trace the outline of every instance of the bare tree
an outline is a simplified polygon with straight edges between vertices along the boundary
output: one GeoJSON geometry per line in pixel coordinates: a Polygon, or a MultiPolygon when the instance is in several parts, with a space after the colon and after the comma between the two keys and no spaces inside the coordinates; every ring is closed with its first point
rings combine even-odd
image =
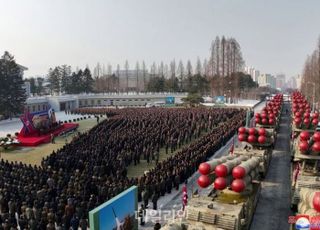
{"type": "Polygon", "coordinates": [[[102,73],[102,76],[106,75],[106,71],[105,64],[103,64],[102,71],[101,75],[102,73]]]}
{"type": "Polygon", "coordinates": [[[178,66],[177,73],[178,71],[179,86],[181,91],[183,88],[183,84],[185,72],[183,64],[183,63],[180,59],[178,66]]]}
{"type": "Polygon", "coordinates": [[[152,77],[155,77],[157,72],[157,69],[156,64],[154,61],[150,68],[150,73],[152,77]]]}
{"type": "Polygon", "coordinates": [[[164,65],[162,60],[161,62],[158,69],[158,75],[162,78],[164,78],[164,65]]]}
{"type": "Polygon", "coordinates": [[[99,78],[102,74],[100,62],[99,64],[99,61],[94,69],[94,76],[95,78],[99,78]]]}
{"type": "Polygon", "coordinates": [[[192,76],[193,72],[192,65],[190,60],[188,60],[187,63],[186,70],[188,79],[189,78],[192,76]]]}
{"type": "Polygon", "coordinates": [[[210,71],[209,65],[207,59],[204,59],[203,64],[203,70],[204,74],[208,80],[210,74],[209,69],[210,71]]]}
{"type": "Polygon", "coordinates": [[[167,79],[170,77],[169,68],[168,64],[165,64],[164,67],[164,77],[167,79]]]}
{"type": "Polygon", "coordinates": [[[196,66],[196,71],[195,71],[197,75],[202,75],[202,66],[200,58],[198,56],[196,66]]]}
{"type": "Polygon", "coordinates": [[[217,35],[215,42],[215,46],[214,51],[215,49],[215,55],[216,59],[215,62],[216,66],[215,68],[217,77],[218,76],[220,76],[220,39],[217,35]]]}
{"type": "Polygon", "coordinates": [[[171,79],[174,79],[176,75],[176,64],[174,59],[173,59],[170,64],[170,67],[171,79]]]}
{"type": "Polygon", "coordinates": [[[136,92],[139,93],[139,76],[140,68],[138,60],[136,63],[136,92]]]}
{"type": "Polygon", "coordinates": [[[128,94],[129,88],[129,64],[127,59],[125,62],[124,69],[125,67],[126,82],[126,91],[128,94]]]}
{"type": "Polygon", "coordinates": [[[175,59],[173,59],[170,64],[170,71],[171,75],[170,84],[171,84],[170,88],[173,90],[175,84],[176,76],[176,64],[175,59]]]}
{"type": "Polygon", "coordinates": [[[113,65],[109,64],[107,66],[107,75],[110,76],[112,75],[112,66],[113,65]]]}
{"type": "Polygon", "coordinates": [[[226,49],[226,40],[224,36],[223,36],[221,40],[221,49],[222,65],[222,77],[226,76],[225,75],[225,65],[226,49]]]}
{"type": "Polygon", "coordinates": [[[116,75],[117,79],[117,91],[119,94],[120,90],[120,66],[118,63],[117,65],[116,75]]]}
{"type": "MultiPolygon", "coordinates": [[[[210,59],[210,65],[208,65],[209,69],[211,69],[211,77],[213,77],[216,73],[216,65],[215,61],[217,56],[216,55],[216,49],[215,51],[216,45],[216,41],[212,41],[211,46],[211,53],[209,61],[210,59]]],[[[208,76],[209,78],[210,73],[208,76]]],[[[216,40],[218,38],[217,36],[216,40]]]]}
{"type": "Polygon", "coordinates": [[[221,39],[217,36],[214,41],[211,45],[211,50],[209,62],[206,66],[209,66],[209,70],[203,70],[206,75],[211,75],[211,92],[212,94],[216,93],[220,94],[222,93],[225,79],[226,76],[230,76],[234,73],[240,72],[243,70],[244,62],[241,51],[239,43],[233,38],[227,38],[223,36],[221,39]]]}
{"type": "Polygon", "coordinates": [[[142,67],[143,81],[143,88],[145,92],[146,89],[146,68],[145,61],[142,61],[142,67]]]}

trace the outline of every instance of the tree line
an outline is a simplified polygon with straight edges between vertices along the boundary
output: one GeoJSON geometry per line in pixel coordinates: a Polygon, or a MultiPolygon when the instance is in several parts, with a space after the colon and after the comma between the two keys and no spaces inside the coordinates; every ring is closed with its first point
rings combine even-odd
{"type": "Polygon", "coordinates": [[[50,68],[48,74],[49,88],[51,93],[59,93],[63,92],[67,94],[73,94],[86,93],[93,92],[93,85],[94,81],[92,77],[90,69],[87,67],[83,70],[81,69],[75,72],[71,72],[71,66],[63,65],[62,66],[58,66],[54,68],[50,68]]]}
{"type": "MultiPolygon", "coordinates": [[[[239,97],[243,91],[257,87],[250,76],[242,73],[244,62],[239,43],[233,38],[227,38],[223,36],[217,37],[212,42],[209,58],[202,61],[198,57],[194,66],[189,59],[186,62],[173,60],[168,63],[161,62],[157,64],[154,61],[148,69],[144,61],[136,63],[134,67],[130,68],[129,61],[125,61],[123,67],[117,64],[115,71],[110,63],[106,67],[98,63],[93,69],[92,74],[88,66],[83,69],[77,69],[73,72],[70,65],[63,65],[50,68],[46,78],[39,77],[26,79],[30,84],[30,90],[32,95],[58,94],[62,93],[71,94],[85,93],[126,92],[132,91],[139,92],[188,92],[192,94],[207,95],[224,95],[232,97],[239,97]]],[[[1,57],[1,67],[4,71],[1,72],[1,82],[7,82],[1,85],[0,95],[1,99],[0,109],[15,112],[22,109],[22,105],[26,97],[23,86],[24,82],[22,78],[23,71],[18,71],[19,67],[15,62],[14,57],[7,52],[1,57]],[[17,100],[10,100],[15,97],[17,100]],[[10,84],[10,88],[5,86],[10,84]]],[[[314,80],[316,73],[319,69],[316,65],[316,59],[319,58],[319,51],[315,51],[315,53],[307,60],[304,73],[304,78],[314,80]]],[[[317,90],[317,98],[320,96],[319,90],[317,90]]],[[[320,85],[318,79],[316,85],[320,85]]]]}
{"type": "MultiPolygon", "coordinates": [[[[247,88],[258,86],[251,81],[242,74],[244,63],[239,43],[233,38],[222,37],[217,37],[212,41],[211,48],[210,57],[201,61],[198,56],[194,67],[189,59],[185,63],[180,59],[177,63],[175,59],[166,64],[162,61],[158,64],[154,62],[148,68],[144,61],[135,63],[134,67],[131,68],[127,59],[122,66],[118,64],[114,70],[111,64],[105,65],[98,62],[94,68],[92,76],[88,67],[83,70],[77,70],[71,74],[71,67],[66,65],[59,66],[49,70],[48,74],[50,93],[83,93],[94,92],[98,93],[113,92],[127,92],[131,91],[140,92],[186,92],[216,95],[224,95],[231,89],[233,96],[239,95],[242,89],[241,82],[245,80],[247,88]],[[230,83],[232,81],[232,88],[229,89],[230,83]]],[[[31,86],[31,92],[38,92],[37,88],[31,86]]]]}
{"type": "Polygon", "coordinates": [[[309,102],[313,102],[313,98],[315,95],[314,101],[319,103],[320,99],[320,38],[319,36],[318,42],[316,48],[312,53],[311,55],[308,55],[306,60],[304,66],[301,83],[301,90],[304,95],[308,98],[309,102]]]}

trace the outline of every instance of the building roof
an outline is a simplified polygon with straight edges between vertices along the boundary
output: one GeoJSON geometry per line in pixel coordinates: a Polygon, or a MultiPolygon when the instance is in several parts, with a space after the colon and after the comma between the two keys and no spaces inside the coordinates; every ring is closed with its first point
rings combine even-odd
{"type": "Polygon", "coordinates": [[[26,71],[28,70],[28,68],[17,63],[18,66],[21,70],[26,71]]]}

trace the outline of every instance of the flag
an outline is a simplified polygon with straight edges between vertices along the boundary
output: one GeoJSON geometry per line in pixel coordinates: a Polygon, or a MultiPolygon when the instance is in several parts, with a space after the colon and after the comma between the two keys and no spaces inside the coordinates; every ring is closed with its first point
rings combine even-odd
{"type": "Polygon", "coordinates": [[[20,119],[23,124],[23,132],[24,136],[26,134],[31,134],[35,132],[35,130],[32,123],[32,118],[30,117],[32,117],[28,111],[27,111],[23,114],[25,115],[20,116],[20,119]]]}
{"type": "Polygon", "coordinates": [[[293,177],[295,184],[297,180],[300,173],[301,167],[301,166],[300,162],[298,162],[295,167],[294,174],[294,179],[293,177]]]}
{"type": "Polygon", "coordinates": [[[231,147],[229,151],[230,155],[233,155],[234,151],[234,138],[236,137],[233,137],[232,143],[231,147]]]}

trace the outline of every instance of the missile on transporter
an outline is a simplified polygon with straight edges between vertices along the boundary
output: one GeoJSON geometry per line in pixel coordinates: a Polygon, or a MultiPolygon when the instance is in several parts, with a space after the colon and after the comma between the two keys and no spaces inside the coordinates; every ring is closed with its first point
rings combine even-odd
{"type": "Polygon", "coordinates": [[[243,161],[248,159],[248,157],[243,155],[241,156],[239,156],[231,160],[229,160],[224,163],[220,164],[215,167],[215,173],[217,176],[218,177],[225,177],[229,174],[230,174],[233,168],[238,165],[243,161]]]}
{"type": "Polygon", "coordinates": [[[251,171],[259,166],[260,162],[260,158],[256,157],[253,157],[248,160],[243,162],[237,166],[232,169],[232,174],[235,179],[240,179],[245,177],[251,171]]]}
{"type": "Polygon", "coordinates": [[[219,158],[208,161],[200,164],[198,169],[199,173],[203,175],[207,175],[214,171],[216,166],[225,162],[228,160],[230,160],[236,158],[236,156],[232,155],[227,155],[229,156],[224,156],[219,158]]]}

